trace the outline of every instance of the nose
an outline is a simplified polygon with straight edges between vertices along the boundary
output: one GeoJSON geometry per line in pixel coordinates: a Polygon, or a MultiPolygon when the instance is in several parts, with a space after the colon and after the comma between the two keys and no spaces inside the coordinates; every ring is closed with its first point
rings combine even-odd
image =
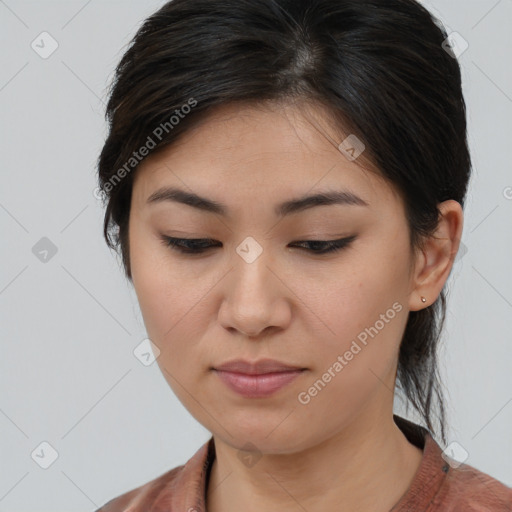
{"type": "Polygon", "coordinates": [[[240,258],[235,263],[224,282],[223,299],[218,315],[220,324],[225,328],[231,331],[237,331],[249,337],[254,338],[260,336],[266,330],[285,329],[289,324],[291,316],[290,290],[283,283],[284,279],[262,253],[256,260],[249,263],[240,258]]]}

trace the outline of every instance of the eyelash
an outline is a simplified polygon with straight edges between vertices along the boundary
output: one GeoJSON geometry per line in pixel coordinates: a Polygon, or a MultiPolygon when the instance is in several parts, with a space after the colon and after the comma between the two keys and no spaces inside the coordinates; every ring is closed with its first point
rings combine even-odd
{"type": "MultiPolygon", "coordinates": [[[[164,245],[174,250],[184,254],[199,254],[203,253],[208,249],[214,247],[214,244],[204,245],[210,242],[216,242],[215,240],[209,239],[188,239],[163,236],[162,241],[164,245]],[[197,247],[197,244],[203,244],[203,247],[197,247]]],[[[357,236],[353,235],[344,239],[326,241],[310,240],[296,242],[296,244],[313,244],[313,248],[317,244],[323,245],[324,250],[304,249],[313,253],[313,254],[320,255],[337,252],[347,247],[357,236]]]]}

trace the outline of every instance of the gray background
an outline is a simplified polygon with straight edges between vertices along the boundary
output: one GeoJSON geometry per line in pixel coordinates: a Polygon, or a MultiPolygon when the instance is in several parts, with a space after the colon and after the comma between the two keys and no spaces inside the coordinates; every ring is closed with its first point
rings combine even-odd
{"type": "MultiPolygon", "coordinates": [[[[93,192],[96,186],[95,164],[107,130],[103,115],[106,90],[115,66],[142,20],[162,5],[163,1],[5,1],[0,1],[1,62],[0,81],[2,180],[0,195],[1,256],[0,279],[1,336],[3,350],[0,366],[0,511],[86,511],[185,462],[211,435],[187,413],[168,387],[156,364],[144,366],[132,352],[146,336],[135,294],[123,276],[118,258],[107,249],[102,237],[103,211],[93,192]],[[45,30],[59,43],[56,51],[44,60],[30,45],[45,30]],[[59,457],[45,470],[30,456],[44,440],[54,447],[59,457]],[[41,262],[42,237],[49,239],[58,251],[41,262]]],[[[459,32],[470,45],[461,57],[474,173],[468,195],[462,241],[464,245],[449,279],[448,308],[441,365],[449,407],[449,441],[457,441],[469,454],[466,462],[512,486],[512,409],[511,362],[512,274],[510,267],[512,248],[512,178],[510,155],[512,106],[511,43],[512,1],[450,1],[423,2],[444,21],[449,31],[459,32]]],[[[402,413],[398,399],[396,413],[402,413]]]]}

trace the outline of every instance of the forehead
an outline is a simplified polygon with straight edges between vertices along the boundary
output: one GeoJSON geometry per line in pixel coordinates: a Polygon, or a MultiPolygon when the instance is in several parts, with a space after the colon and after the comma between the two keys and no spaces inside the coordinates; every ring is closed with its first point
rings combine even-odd
{"type": "Polygon", "coordinates": [[[396,193],[388,183],[371,168],[363,154],[352,162],[337,148],[345,135],[336,128],[320,106],[305,104],[298,106],[278,104],[254,105],[244,104],[231,104],[218,107],[170,146],[146,158],[136,169],[133,194],[140,207],[155,190],[164,186],[175,185],[200,195],[212,198],[222,197],[222,202],[243,205],[250,201],[261,200],[274,203],[320,189],[348,189],[363,197],[374,207],[383,201],[397,199],[396,193]]]}

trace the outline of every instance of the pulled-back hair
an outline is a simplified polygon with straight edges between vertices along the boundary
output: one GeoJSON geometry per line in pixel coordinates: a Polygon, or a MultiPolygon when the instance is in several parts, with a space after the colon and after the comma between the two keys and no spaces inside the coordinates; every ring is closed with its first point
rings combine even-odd
{"type": "MultiPolygon", "coordinates": [[[[414,0],[172,0],[144,21],[116,68],[105,113],[110,129],[98,160],[99,184],[105,205],[104,236],[110,249],[120,250],[126,276],[131,280],[128,231],[132,185],[136,167],[145,155],[167,147],[203,119],[217,106],[235,102],[265,103],[307,100],[323,106],[343,133],[353,134],[366,145],[365,155],[383,177],[396,187],[404,201],[412,250],[420,249],[425,238],[433,234],[439,219],[438,203],[452,198],[463,206],[472,167],[466,139],[466,117],[459,64],[443,43],[448,36],[441,23],[414,0]]],[[[446,445],[444,400],[437,365],[437,350],[445,318],[446,304],[444,289],[433,304],[418,311],[410,311],[399,352],[397,384],[434,436],[438,431],[433,420],[439,420],[441,438],[446,445]]]]}

